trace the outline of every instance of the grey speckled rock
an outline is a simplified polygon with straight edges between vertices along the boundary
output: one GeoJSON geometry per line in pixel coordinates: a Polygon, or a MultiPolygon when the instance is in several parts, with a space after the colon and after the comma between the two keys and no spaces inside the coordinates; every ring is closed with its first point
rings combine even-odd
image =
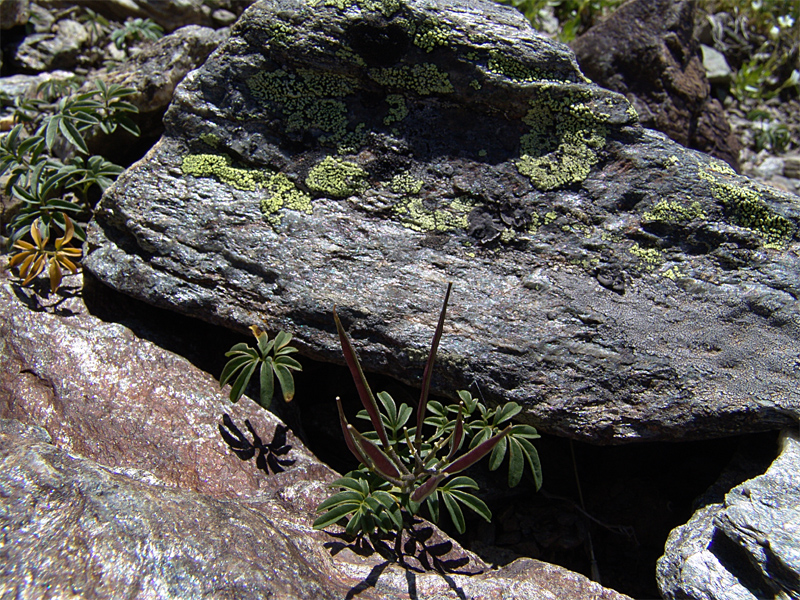
{"type": "Polygon", "coordinates": [[[657,578],[662,595],[667,599],[710,600],[758,600],[762,598],[800,599],[800,492],[800,436],[795,432],[784,432],[781,453],[765,473],[738,485],[726,495],[723,503],[708,504],[698,511],[687,524],[673,531],[667,541],[664,556],[658,560],[657,578]]]}
{"type": "Polygon", "coordinates": [[[640,128],[626,99],[586,82],[567,47],[538,36],[518,12],[491,2],[327,0],[312,3],[284,0],[254,4],[237,22],[227,42],[177,88],[161,142],[107,192],[97,211],[85,264],[103,283],[148,302],[243,331],[251,324],[292,331],[306,356],[341,362],[330,309],[336,303],[366,367],[413,383],[419,379],[446,282],[456,284],[432,386],[445,395],[476,384],[487,399],[522,402],[527,420],[543,430],[599,443],[698,438],[774,428],[790,423],[798,408],[799,311],[798,200],[737,176],[726,165],[640,128]]]}

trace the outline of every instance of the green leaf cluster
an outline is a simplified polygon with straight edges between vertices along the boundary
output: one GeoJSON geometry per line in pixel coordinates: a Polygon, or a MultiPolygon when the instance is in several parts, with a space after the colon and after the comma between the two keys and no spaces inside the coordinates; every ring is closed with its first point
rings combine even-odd
{"type": "Polygon", "coordinates": [[[231,358],[223,369],[220,379],[220,388],[231,381],[230,400],[235,403],[240,399],[254,374],[258,369],[260,387],[259,404],[265,408],[269,408],[274,394],[274,382],[277,377],[284,400],[289,403],[295,396],[295,388],[292,371],[302,371],[302,367],[298,361],[289,355],[299,350],[289,345],[292,335],[282,330],[271,341],[267,333],[252,325],[251,330],[257,341],[255,349],[246,343],[236,344],[224,355],[231,358]]]}
{"type": "Polygon", "coordinates": [[[463,534],[466,526],[463,508],[469,509],[488,521],[492,519],[488,506],[472,492],[480,488],[474,480],[459,473],[488,456],[490,469],[497,469],[508,459],[509,470],[508,483],[513,487],[520,483],[527,464],[538,489],[541,485],[541,471],[538,453],[530,441],[539,437],[534,427],[510,422],[522,409],[513,401],[490,409],[467,391],[458,391],[460,403],[449,405],[427,400],[430,382],[451,288],[449,285],[422,380],[422,389],[415,426],[408,427],[414,410],[404,402],[398,406],[389,393],[381,392],[373,396],[352,345],[334,309],[334,315],[343,351],[364,408],[356,417],[369,421],[374,429],[362,433],[347,422],[338,399],[339,418],[347,446],[362,465],[330,485],[335,492],[317,508],[321,514],[313,524],[315,529],[322,529],[336,523],[343,524],[348,534],[370,536],[378,530],[388,533],[395,532],[399,541],[402,531],[424,507],[433,522],[438,522],[443,506],[457,530],[463,534]]]}
{"type": "Polygon", "coordinates": [[[164,35],[164,30],[157,24],[149,18],[130,18],[125,21],[124,26],[114,29],[110,34],[111,40],[118,49],[127,48],[133,43],[147,40],[154,41],[160,38],[164,35]]]}
{"type": "MultiPolygon", "coordinates": [[[[93,131],[110,134],[121,128],[138,137],[139,129],[130,116],[139,110],[126,99],[135,93],[134,89],[97,80],[94,89],[78,94],[76,80],[50,80],[37,87],[37,97],[13,101],[15,126],[0,137],[0,176],[6,177],[5,192],[21,200],[20,208],[6,225],[8,248],[19,248],[18,243],[26,238],[36,244],[31,234],[31,228],[35,221],[42,240],[51,237],[50,229],[55,225],[66,234],[68,220],[76,240],[85,241],[85,233],[81,224],[88,221],[93,207],[90,193],[94,187],[104,192],[124,169],[100,156],[91,156],[86,141],[87,135],[93,131]]],[[[24,276],[19,274],[26,284],[33,282],[29,272],[24,276]]]]}

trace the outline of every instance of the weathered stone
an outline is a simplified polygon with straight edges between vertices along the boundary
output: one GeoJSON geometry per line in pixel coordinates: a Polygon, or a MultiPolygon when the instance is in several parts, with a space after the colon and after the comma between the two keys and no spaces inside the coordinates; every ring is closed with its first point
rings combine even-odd
{"type": "MultiPolygon", "coordinates": [[[[11,287],[4,273],[0,294],[0,523],[4,536],[0,551],[0,596],[38,597],[44,589],[55,595],[76,594],[88,600],[125,597],[216,598],[340,598],[350,594],[369,599],[409,597],[412,593],[441,598],[495,596],[507,589],[520,591],[518,597],[568,597],[583,600],[623,600],[627,598],[563,568],[523,559],[499,570],[493,570],[434,529],[429,545],[450,544],[442,560],[461,559],[461,567],[447,575],[407,571],[377,556],[358,556],[329,534],[309,529],[319,503],[329,493],[325,484],[338,476],[308,453],[290,431],[286,439],[292,447],[285,471],[267,476],[252,463],[234,457],[217,432],[221,414],[228,411],[239,428],[247,418],[266,443],[280,422],[245,397],[232,407],[213,379],[181,358],[135,336],[123,326],[104,322],[88,314],[79,298],[70,294],[44,303],[11,287]]],[[[72,280],[64,288],[74,290],[72,280]]]]}
{"type": "Polygon", "coordinates": [[[702,44],[700,46],[702,57],[703,66],[706,72],[707,79],[711,85],[720,85],[725,86],[730,83],[732,75],[732,71],[724,55],[720,52],[712,47],[702,44]]]}
{"type": "Polygon", "coordinates": [[[87,80],[84,90],[93,89],[98,78],[109,84],[117,84],[132,88],[137,92],[125,98],[140,110],[130,118],[140,127],[140,141],[121,129],[109,136],[99,131],[88,142],[92,152],[106,156],[118,156],[120,161],[127,164],[139,158],[163,132],[163,116],[172,98],[176,86],[188,72],[200,66],[227,35],[228,30],[190,25],[181,28],[151,43],[142,46],[140,51],[113,71],[97,70],[87,80]],[[146,149],[140,149],[145,143],[146,149]]]}
{"type": "Polygon", "coordinates": [[[796,359],[800,346],[797,224],[800,214],[798,199],[737,176],[727,165],[639,127],[624,97],[586,83],[567,47],[538,36],[515,10],[486,2],[322,2],[258,2],[239,19],[226,43],[181,83],[165,119],[166,134],[145,159],[128,170],[103,197],[91,229],[87,268],[108,285],[151,303],[243,331],[250,325],[291,331],[306,355],[341,362],[330,310],[336,304],[366,367],[406,381],[419,381],[447,280],[455,283],[432,386],[445,395],[475,385],[488,400],[515,400],[525,406],[524,418],[543,430],[598,442],[689,439],[776,428],[799,414],[796,359]]]}
{"type": "Polygon", "coordinates": [[[662,594],[666,599],[703,600],[752,600],[775,597],[800,598],[800,554],[797,543],[800,532],[800,436],[795,432],[786,431],[782,436],[782,452],[766,472],[737,486],[726,494],[723,502],[709,503],[696,512],[687,524],[674,530],[667,540],[664,555],[657,562],[657,579],[662,594]]]}
{"type": "Polygon", "coordinates": [[[777,597],[782,596],[794,599],[800,599],[800,493],[800,436],[797,431],[789,430],[783,434],[781,453],[764,475],[748,481],[732,490],[725,498],[725,507],[715,518],[715,525],[732,541],[745,551],[750,563],[759,573],[765,586],[777,597]]]}
{"type": "Polygon", "coordinates": [[[64,19],[54,24],[52,33],[35,33],[26,37],[13,54],[12,63],[17,69],[28,72],[37,72],[61,69],[71,69],[75,67],[80,53],[90,38],[88,33],[82,24],[72,19],[64,19]]]}
{"type": "Polygon", "coordinates": [[[784,168],[783,175],[788,178],[800,179],[800,156],[787,156],[784,160],[784,168]]]}
{"type": "Polygon", "coordinates": [[[108,18],[123,22],[129,18],[149,18],[169,32],[188,25],[211,26],[219,26],[212,14],[216,10],[225,10],[236,15],[241,14],[254,0],[215,0],[209,3],[202,0],[105,0],[101,2],[94,0],[57,0],[56,4],[63,5],[85,5],[108,18]]]}
{"type": "Polygon", "coordinates": [[[30,13],[30,0],[0,0],[0,30],[9,29],[16,26],[24,25],[27,23],[30,13]]]}
{"type": "Polygon", "coordinates": [[[709,96],[710,87],[700,58],[699,45],[694,33],[695,2],[687,0],[635,0],[622,6],[608,18],[595,26],[570,44],[585,74],[598,84],[626,95],[638,112],[642,125],[661,131],[682,145],[706,152],[726,162],[738,171],[739,142],[732,133],[719,102],[709,96]]]}

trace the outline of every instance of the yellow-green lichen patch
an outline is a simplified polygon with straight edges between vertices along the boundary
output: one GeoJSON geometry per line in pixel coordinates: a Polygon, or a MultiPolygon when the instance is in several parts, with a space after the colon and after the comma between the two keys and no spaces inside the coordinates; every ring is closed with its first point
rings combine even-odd
{"type": "Polygon", "coordinates": [[[231,166],[231,159],[226,156],[206,154],[184,156],[181,167],[182,171],[185,175],[192,175],[196,177],[213,177],[240,190],[249,191],[255,191],[266,179],[265,173],[257,170],[235,168],[231,166]]]}
{"type": "Polygon", "coordinates": [[[660,251],[654,248],[642,248],[638,243],[634,243],[632,247],[629,250],[630,253],[636,256],[645,263],[646,268],[650,269],[654,268],[664,260],[660,251]]]}
{"type": "Polygon", "coordinates": [[[732,213],[736,225],[755,231],[764,237],[768,243],[780,245],[790,240],[794,233],[795,227],[790,220],[772,211],[766,204],[759,193],[751,188],[721,182],[712,183],[712,192],[715,198],[722,202],[726,209],[732,213]]]}
{"type": "Polygon", "coordinates": [[[261,72],[246,80],[253,95],[262,105],[278,113],[284,118],[286,131],[293,132],[316,131],[320,133],[320,141],[334,143],[343,139],[347,134],[348,117],[346,105],[339,99],[354,92],[356,87],[356,81],[351,77],[302,69],[293,74],[281,69],[261,72]]]}
{"type": "Polygon", "coordinates": [[[392,191],[399,194],[405,194],[418,195],[424,184],[423,180],[415,178],[409,173],[405,172],[394,176],[389,186],[392,191]]]}
{"type": "Polygon", "coordinates": [[[599,160],[598,152],[604,146],[607,132],[602,116],[594,114],[585,103],[589,98],[589,92],[576,90],[554,93],[555,88],[549,84],[543,84],[539,88],[536,96],[530,102],[531,108],[522,120],[531,130],[520,138],[520,158],[515,162],[519,171],[530,178],[533,185],[542,190],[549,190],[583,181],[589,174],[592,168],[599,160]]]}
{"type": "Polygon", "coordinates": [[[409,113],[404,96],[397,94],[388,94],[385,99],[387,103],[390,107],[388,115],[383,120],[385,125],[389,125],[401,121],[406,118],[409,113]]]}
{"type": "Polygon", "coordinates": [[[401,5],[401,0],[307,0],[311,6],[320,6],[332,7],[342,11],[353,8],[362,11],[375,12],[379,12],[386,17],[390,17],[400,9],[401,5]]]}
{"type": "Polygon", "coordinates": [[[260,203],[261,212],[273,226],[279,225],[281,220],[279,211],[284,208],[312,214],[311,199],[309,195],[297,189],[285,174],[263,172],[258,170],[233,168],[229,157],[220,155],[200,154],[184,156],[181,167],[184,174],[199,177],[212,177],[224,183],[245,191],[263,190],[268,194],[260,203]]]}
{"type": "Polygon", "coordinates": [[[199,139],[204,143],[213,148],[217,148],[220,142],[219,137],[212,133],[204,133],[199,136],[199,139]]]}
{"type": "Polygon", "coordinates": [[[324,160],[312,168],[306,179],[306,185],[313,190],[337,198],[345,197],[361,191],[364,186],[367,173],[358,164],[327,156],[324,160]]]}
{"type": "Polygon", "coordinates": [[[671,267],[661,273],[661,275],[675,282],[678,278],[682,278],[684,276],[677,267],[671,267]]]}
{"type": "Polygon", "coordinates": [[[412,24],[410,30],[414,45],[424,50],[429,53],[437,46],[445,46],[450,43],[451,29],[435,17],[429,17],[420,23],[412,24]]]}
{"type": "Polygon", "coordinates": [[[468,215],[474,206],[469,200],[459,198],[438,200],[434,206],[418,197],[408,197],[403,199],[394,206],[394,214],[405,227],[420,232],[436,232],[445,233],[468,228],[468,215]]]}
{"type": "Polygon", "coordinates": [[[412,91],[420,95],[428,95],[436,93],[444,94],[455,92],[447,72],[440,71],[436,65],[429,63],[422,63],[409,66],[381,68],[370,69],[369,76],[377,83],[386,87],[403,89],[412,91]]]}
{"type": "Polygon", "coordinates": [[[275,225],[279,224],[280,218],[277,214],[282,208],[290,209],[309,214],[313,212],[310,196],[298,189],[290,179],[283,173],[273,174],[263,186],[269,195],[261,201],[261,212],[275,225]]]}
{"type": "Polygon", "coordinates": [[[538,73],[522,64],[518,60],[497,51],[491,51],[488,63],[488,70],[494,73],[516,81],[523,81],[532,82],[541,79],[538,73]]]}
{"type": "Polygon", "coordinates": [[[694,202],[688,206],[675,201],[662,200],[655,205],[651,211],[643,213],[643,220],[653,222],[679,223],[690,222],[697,219],[705,219],[707,216],[698,202],[694,202]]]}

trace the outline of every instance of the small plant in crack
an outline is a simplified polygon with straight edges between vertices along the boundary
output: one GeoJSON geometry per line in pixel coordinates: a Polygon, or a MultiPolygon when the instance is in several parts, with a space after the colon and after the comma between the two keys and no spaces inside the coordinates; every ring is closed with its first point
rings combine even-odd
{"type": "Polygon", "coordinates": [[[293,465],[295,461],[284,457],[291,451],[291,445],[287,444],[287,427],[283,424],[277,424],[272,439],[268,444],[264,444],[248,419],[244,420],[245,426],[253,437],[252,443],[237,427],[227,413],[223,415],[223,424],[218,425],[220,433],[223,439],[240,460],[246,461],[252,459],[257,453],[256,466],[267,475],[279,473],[285,471],[285,467],[293,465]]]}
{"type": "Polygon", "coordinates": [[[511,424],[510,420],[521,411],[520,406],[512,401],[492,410],[465,390],[457,392],[461,402],[450,406],[428,401],[431,378],[452,285],[448,286],[422,380],[422,388],[413,432],[406,426],[414,410],[406,404],[397,405],[387,392],[378,393],[376,399],[367,382],[351,342],[334,308],[334,318],[345,359],[353,377],[364,409],[359,416],[371,422],[374,430],[362,433],[346,421],[340,400],[336,398],[340,422],[347,446],[362,466],[330,484],[337,491],[318,506],[317,510],[323,514],[314,521],[313,528],[322,529],[337,523],[344,526],[346,535],[367,537],[377,548],[384,533],[394,534],[394,556],[403,563],[403,530],[408,531],[412,541],[415,518],[424,505],[432,521],[438,522],[442,504],[459,533],[464,533],[466,525],[462,507],[472,510],[487,521],[492,519],[487,505],[471,492],[480,488],[472,478],[458,474],[489,455],[489,469],[497,469],[509,457],[509,485],[513,487],[521,480],[526,464],[530,468],[538,490],[541,485],[541,471],[538,455],[530,440],[540,437],[534,428],[524,424],[511,424]]]}
{"type": "Polygon", "coordinates": [[[293,335],[281,330],[272,341],[268,335],[256,326],[249,327],[257,341],[257,349],[245,343],[237,343],[224,355],[231,358],[223,369],[220,379],[220,388],[232,380],[230,399],[235,404],[243,394],[256,369],[259,368],[260,386],[259,404],[264,408],[269,408],[274,392],[274,379],[277,378],[282,390],[284,401],[289,402],[294,398],[295,389],[292,371],[303,371],[300,363],[289,355],[299,350],[289,345],[293,335]]]}

